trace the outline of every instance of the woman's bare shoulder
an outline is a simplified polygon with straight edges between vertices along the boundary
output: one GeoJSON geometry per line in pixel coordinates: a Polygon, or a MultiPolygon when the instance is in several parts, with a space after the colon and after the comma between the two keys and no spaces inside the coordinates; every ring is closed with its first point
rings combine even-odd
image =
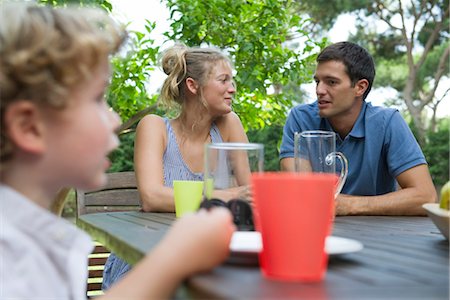
{"type": "Polygon", "coordinates": [[[158,139],[166,140],[166,126],[165,122],[163,118],[157,115],[151,114],[152,115],[147,115],[141,119],[136,129],[136,135],[137,139],[153,140],[158,139]]]}
{"type": "Polygon", "coordinates": [[[233,112],[231,112],[217,119],[215,123],[219,130],[221,134],[224,141],[243,141],[247,140],[243,126],[237,114],[233,112]]]}
{"type": "Polygon", "coordinates": [[[232,125],[242,125],[239,117],[235,112],[231,112],[217,118],[215,122],[217,126],[222,126],[226,127],[232,125]]]}
{"type": "Polygon", "coordinates": [[[164,118],[154,114],[150,114],[145,116],[139,121],[138,128],[143,127],[147,128],[148,127],[160,128],[165,127],[165,125],[164,118]]]}

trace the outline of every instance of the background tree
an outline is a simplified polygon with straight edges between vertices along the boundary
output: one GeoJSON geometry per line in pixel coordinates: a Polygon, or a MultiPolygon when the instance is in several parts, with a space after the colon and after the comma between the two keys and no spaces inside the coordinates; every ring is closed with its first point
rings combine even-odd
{"type": "MultiPolygon", "coordinates": [[[[449,23],[448,19],[449,13],[449,2],[444,0],[426,1],[411,1],[410,5],[403,5],[402,1],[378,1],[369,6],[368,13],[376,16],[388,26],[391,37],[390,41],[397,39],[404,47],[390,47],[391,53],[400,53],[406,61],[407,68],[406,77],[402,86],[396,87],[401,91],[400,95],[403,99],[418,131],[419,142],[424,145],[428,125],[426,121],[426,116],[423,112],[426,106],[436,110],[441,99],[437,99],[436,90],[443,76],[448,74],[448,65],[450,50],[450,44],[447,39],[449,23]],[[415,53],[415,47],[419,45],[423,47],[423,51],[415,53]],[[400,17],[400,25],[395,24],[394,18],[400,17]],[[411,20],[413,25],[409,32],[407,24],[411,20]]],[[[386,60],[384,67],[389,69],[389,65],[395,67],[399,65],[398,60],[395,56],[391,58],[385,53],[389,53],[389,49],[376,49],[377,41],[373,40],[371,45],[378,53],[382,53],[386,60]]],[[[393,81],[392,72],[385,72],[386,80],[393,81]]]]}
{"type": "Polygon", "coordinates": [[[233,103],[233,109],[239,114],[246,129],[251,128],[260,128],[266,125],[283,124],[288,110],[292,107],[294,101],[299,101],[297,91],[293,86],[312,81],[312,69],[317,52],[324,45],[324,41],[316,42],[310,39],[309,35],[303,29],[305,21],[296,14],[294,10],[293,1],[285,0],[256,0],[250,1],[216,0],[203,1],[193,0],[166,0],[172,19],[171,28],[173,32],[165,34],[169,39],[182,42],[190,46],[215,46],[227,52],[233,61],[236,72],[235,79],[238,87],[236,99],[233,103]],[[290,43],[293,35],[302,42],[295,44],[290,43]]]}
{"type": "Polygon", "coordinates": [[[368,0],[340,0],[336,1],[322,0],[309,1],[295,0],[296,13],[307,16],[309,21],[306,25],[305,29],[313,33],[314,36],[323,36],[331,29],[340,15],[347,13],[351,13],[365,8],[369,2],[368,0]]]}
{"type": "Polygon", "coordinates": [[[375,87],[392,87],[398,91],[397,103],[403,103],[410,115],[417,130],[417,137],[422,147],[426,142],[426,133],[428,129],[435,130],[435,115],[442,97],[437,98],[436,91],[443,77],[448,75],[450,44],[448,40],[449,32],[449,2],[445,0],[412,0],[408,1],[400,0],[386,0],[326,1],[298,1],[298,10],[302,13],[310,15],[312,23],[321,28],[329,29],[340,14],[353,11],[357,16],[357,33],[350,36],[349,40],[353,41],[369,49],[376,59],[377,75],[375,82],[375,87]],[[431,123],[427,121],[427,115],[424,111],[425,107],[429,107],[433,111],[431,123]],[[381,23],[386,25],[387,29],[382,32],[378,31],[381,26],[376,26],[381,23]]]}

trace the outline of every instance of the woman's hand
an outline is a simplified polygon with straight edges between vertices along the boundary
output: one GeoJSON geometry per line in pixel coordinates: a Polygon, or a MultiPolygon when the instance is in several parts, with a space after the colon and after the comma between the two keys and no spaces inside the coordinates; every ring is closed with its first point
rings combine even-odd
{"type": "Polygon", "coordinates": [[[238,199],[245,200],[251,203],[252,201],[252,193],[251,186],[249,185],[243,185],[245,186],[241,186],[220,190],[214,190],[212,194],[212,198],[216,198],[224,201],[227,202],[233,199],[238,199]]]}

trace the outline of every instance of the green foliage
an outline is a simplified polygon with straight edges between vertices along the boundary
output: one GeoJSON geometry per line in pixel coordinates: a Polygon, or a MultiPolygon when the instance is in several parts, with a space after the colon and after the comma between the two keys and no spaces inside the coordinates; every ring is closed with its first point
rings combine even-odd
{"type": "Polygon", "coordinates": [[[107,0],[39,0],[38,2],[46,5],[57,6],[77,5],[82,6],[91,6],[100,7],[106,10],[106,11],[110,12],[112,11],[112,7],[111,3],[107,0]]]}
{"type": "MultiPolygon", "coordinates": [[[[393,57],[383,56],[379,56],[377,60],[377,73],[375,81],[375,87],[384,87],[389,86],[399,91],[400,95],[404,88],[409,76],[409,71],[404,56],[393,57]]],[[[446,48],[449,47],[450,43],[446,42],[433,48],[426,57],[424,63],[420,69],[418,69],[416,74],[413,95],[415,99],[420,99],[420,94],[430,93],[431,85],[430,87],[430,82],[433,78],[437,70],[436,69],[443,54],[446,48]]],[[[449,67],[449,62],[447,60],[444,67],[447,71],[449,67]]],[[[414,58],[417,62],[419,55],[415,55],[414,58]]],[[[368,46],[363,43],[359,43],[366,47],[368,46]]],[[[368,49],[371,49],[369,45],[368,49]]],[[[403,99],[400,99],[403,103],[403,99]]]]}
{"type": "Polygon", "coordinates": [[[134,171],[134,147],[135,131],[128,132],[130,133],[123,134],[119,136],[120,142],[120,146],[110,154],[110,159],[112,163],[111,167],[109,168],[108,172],[133,171],[134,171]]]}
{"type": "Polygon", "coordinates": [[[155,26],[154,22],[147,21],[145,28],[145,33],[135,31],[130,32],[129,41],[125,55],[121,56],[117,56],[112,59],[113,68],[114,70],[109,88],[106,97],[111,107],[120,114],[122,120],[128,120],[136,113],[155,103],[158,97],[154,96],[150,96],[147,91],[146,85],[150,77],[150,72],[153,71],[156,64],[159,48],[154,46],[154,40],[149,37],[155,26]]]}
{"type": "MultiPolygon", "coordinates": [[[[395,30],[389,27],[382,35],[374,25],[370,26],[369,22],[367,18],[360,18],[357,26],[357,30],[356,34],[351,36],[350,40],[357,43],[366,48],[373,54],[377,65],[377,81],[380,86],[391,86],[401,92],[404,88],[409,76],[408,64],[407,63],[405,38],[400,30],[395,30]]],[[[449,6],[442,1],[430,1],[427,3],[415,0],[405,6],[406,13],[405,18],[410,18],[417,17],[424,22],[422,27],[415,25],[415,30],[419,30],[415,40],[412,41],[413,45],[417,44],[425,46],[436,24],[435,20],[439,18],[440,11],[449,6]],[[432,11],[430,7],[434,7],[432,11]],[[430,12],[426,11],[430,8],[430,12]]],[[[444,23],[447,24],[439,33],[438,37],[433,42],[431,50],[426,57],[424,63],[417,72],[414,84],[415,90],[414,92],[415,98],[419,99],[419,94],[427,90],[428,83],[436,72],[439,61],[444,52],[445,48],[449,46],[448,37],[448,18],[444,23]]],[[[367,6],[366,15],[376,14],[383,15],[383,18],[389,21],[393,18],[398,15],[399,8],[395,1],[383,0],[377,4],[372,2],[367,6]]],[[[415,64],[420,60],[420,51],[413,58],[415,64]]],[[[448,70],[448,60],[446,68],[448,70]]]]}
{"type": "Polygon", "coordinates": [[[311,30],[313,30],[317,33],[321,34],[325,31],[330,30],[333,26],[338,16],[345,13],[359,10],[368,6],[369,0],[341,0],[337,1],[323,0],[305,1],[297,0],[295,3],[297,13],[309,16],[312,23],[311,30]],[[318,25],[320,26],[313,26],[318,25]]]}
{"type": "Polygon", "coordinates": [[[74,189],[71,189],[68,194],[66,198],[62,213],[62,217],[63,217],[67,219],[72,219],[76,217],[76,194],[74,189]]]}
{"type": "Polygon", "coordinates": [[[173,21],[171,25],[172,33],[165,33],[169,39],[183,42],[191,46],[209,45],[218,47],[227,52],[233,61],[236,72],[235,78],[238,89],[237,101],[233,105],[235,110],[240,116],[246,128],[259,128],[265,125],[279,124],[284,122],[287,110],[291,107],[294,100],[298,100],[292,94],[284,93],[282,89],[273,94],[268,93],[269,88],[284,86],[291,83],[298,86],[312,80],[312,73],[316,54],[326,41],[316,43],[309,38],[308,33],[302,30],[305,20],[301,19],[294,11],[293,1],[263,0],[245,1],[223,0],[200,1],[168,0],[167,5],[170,10],[173,21]],[[298,49],[291,48],[289,42],[293,36],[302,40],[302,46],[298,49]]]}
{"type": "Polygon", "coordinates": [[[280,171],[279,158],[279,146],[281,142],[283,126],[276,125],[278,126],[271,126],[256,130],[251,130],[247,133],[250,142],[256,143],[260,143],[264,144],[264,171],[280,171]]]}
{"type": "MultiPolygon", "coordinates": [[[[429,82],[434,76],[437,71],[437,67],[442,56],[446,48],[450,47],[450,43],[448,40],[444,43],[439,44],[441,45],[436,45],[428,54],[422,68],[418,70],[417,81],[418,86],[422,86],[424,91],[429,91],[429,82]]],[[[447,70],[446,75],[449,76],[449,60],[445,61],[444,69],[447,70]]]]}
{"type": "Polygon", "coordinates": [[[377,62],[376,76],[374,84],[375,87],[391,87],[401,92],[403,88],[408,75],[408,68],[402,59],[389,59],[379,58],[377,62]]]}
{"type": "MultiPolygon", "coordinates": [[[[428,10],[434,6],[438,8],[443,11],[447,11],[447,14],[443,21],[444,21],[443,28],[439,33],[438,37],[433,43],[433,47],[440,45],[445,42],[448,42],[448,37],[450,26],[450,21],[448,11],[449,6],[450,2],[447,0],[433,0],[429,1],[423,1],[428,10]]],[[[429,18],[419,32],[417,38],[421,45],[425,45],[429,39],[432,31],[437,25],[437,18],[429,18]]]]}
{"type": "Polygon", "coordinates": [[[446,120],[442,120],[437,132],[430,132],[428,135],[428,143],[423,147],[423,151],[429,165],[429,169],[434,183],[437,186],[441,186],[449,180],[449,160],[450,154],[449,150],[450,140],[450,134],[449,127],[450,123],[448,119],[444,119],[446,120]]]}
{"type": "MultiPolygon", "coordinates": [[[[405,48],[400,46],[403,42],[403,38],[400,33],[396,32],[387,32],[383,34],[378,34],[376,26],[368,27],[366,23],[357,23],[356,26],[356,32],[349,37],[349,41],[356,43],[365,48],[372,54],[379,58],[386,60],[391,60],[398,61],[399,59],[403,59],[406,52],[405,48]]],[[[378,60],[377,63],[378,66],[378,60]]]]}
{"type": "MultiPolygon", "coordinates": [[[[435,26],[436,26],[436,22],[432,21],[430,22],[425,24],[418,34],[418,41],[419,41],[421,45],[425,45],[427,41],[430,37],[430,34],[435,26]]],[[[439,36],[434,42],[432,47],[441,45],[447,41],[448,41],[448,31],[443,30],[439,32],[439,36]]],[[[445,21],[444,29],[445,28],[449,28],[450,26],[450,22],[448,18],[445,21]]]]}
{"type": "MultiPolygon", "coordinates": [[[[369,29],[368,18],[360,18],[359,32],[354,41],[363,41],[363,43],[372,45],[371,49],[376,61],[382,60],[387,65],[397,65],[402,62],[408,69],[402,72],[401,79],[393,74],[388,72],[377,74],[377,77],[384,77],[379,82],[388,82],[395,81],[396,89],[400,92],[404,91],[406,86],[410,83],[413,88],[411,95],[403,94],[403,100],[409,102],[409,107],[419,107],[429,101],[427,95],[435,92],[433,88],[435,75],[438,71],[439,61],[444,58],[445,49],[449,47],[448,36],[449,32],[448,7],[448,1],[438,0],[425,1],[413,0],[403,3],[403,7],[399,6],[399,2],[390,0],[380,0],[369,3],[365,16],[372,16],[390,25],[381,35],[378,30],[374,35],[369,29]],[[405,26],[409,27],[408,33],[403,32],[399,26],[394,26],[394,20],[401,16],[405,26]],[[432,34],[435,28],[442,28],[436,35],[432,34]],[[423,46],[424,50],[417,51],[417,45],[423,46]],[[408,46],[416,51],[408,53],[408,46]],[[408,55],[412,56],[411,62],[408,55]],[[421,56],[426,53],[425,57],[421,56]]],[[[442,67],[448,70],[448,56],[445,63],[442,67]]],[[[414,115],[414,109],[409,112],[414,115]]],[[[426,122],[422,121],[421,127],[426,122]]],[[[420,128],[422,132],[426,128],[420,128]]],[[[372,31],[377,31],[374,27],[372,31]]]]}

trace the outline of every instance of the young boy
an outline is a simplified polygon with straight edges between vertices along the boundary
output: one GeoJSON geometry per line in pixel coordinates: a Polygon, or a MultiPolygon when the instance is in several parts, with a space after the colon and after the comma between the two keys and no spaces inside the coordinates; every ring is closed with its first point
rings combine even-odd
{"type": "MultiPolygon", "coordinates": [[[[71,224],[49,212],[52,201],[60,188],[68,186],[84,189],[94,189],[105,183],[105,171],[109,166],[107,155],[119,144],[113,130],[119,125],[118,116],[108,108],[103,93],[109,81],[109,55],[117,51],[125,34],[103,11],[89,9],[57,9],[22,3],[3,3],[0,7],[0,83],[1,117],[0,166],[0,298],[41,299],[81,299],[86,297],[87,255],[94,249],[89,237],[71,224]]],[[[152,299],[169,297],[179,283],[192,273],[208,270],[224,260],[228,252],[228,245],[234,228],[229,212],[218,209],[209,212],[203,212],[180,219],[156,248],[150,253],[121,281],[102,297],[121,299],[152,299]]]]}

